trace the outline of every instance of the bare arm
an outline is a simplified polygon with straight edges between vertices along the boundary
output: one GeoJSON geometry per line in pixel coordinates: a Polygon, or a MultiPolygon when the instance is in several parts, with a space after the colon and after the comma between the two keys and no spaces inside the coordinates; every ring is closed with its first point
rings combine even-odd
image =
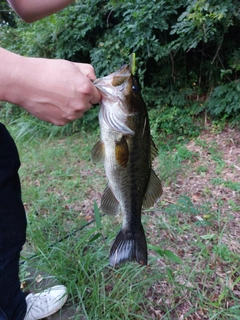
{"type": "Polygon", "coordinates": [[[75,0],[8,0],[8,1],[16,13],[26,22],[33,22],[40,19],[50,15],[61,10],[73,2],[75,0]]]}
{"type": "Polygon", "coordinates": [[[63,60],[59,60],[23,57],[8,51],[4,49],[0,48],[0,100],[10,102],[20,106],[35,116],[45,121],[58,125],[63,125],[70,121],[79,118],[90,108],[92,104],[99,102],[101,96],[91,81],[96,78],[93,67],[88,64],[74,63],[63,60]]]}

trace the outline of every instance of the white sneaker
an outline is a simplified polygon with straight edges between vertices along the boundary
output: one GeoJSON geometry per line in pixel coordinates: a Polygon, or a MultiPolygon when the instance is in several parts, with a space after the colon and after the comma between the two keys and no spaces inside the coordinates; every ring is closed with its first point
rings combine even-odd
{"type": "Polygon", "coordinates": [[[67,290],[65,286],[61,285],[57,285],[36,294],[32,294],[27,295],[26,299],[27,307],[27,311],[24,320],[36,320],[44,318],[49,316],[53,314],[59,310],[65,303],[67,299],[67,290]]]}

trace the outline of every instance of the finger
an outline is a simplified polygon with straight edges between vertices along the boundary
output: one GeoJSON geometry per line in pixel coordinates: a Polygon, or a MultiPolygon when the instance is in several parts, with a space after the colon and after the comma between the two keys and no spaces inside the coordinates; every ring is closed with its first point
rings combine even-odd
{"type": "Polygon", "coordinates": [[[94,85],[87,77],[86,80],[83,85],[83,83],[82,82],[80,89],[81,89],[81,93],[84,94],[88,102],[92,103],[90,104],[94,104],[99,103],[102,97],[99,91],[94,85]]]}
{"type": "Polygon", "coordinates": [[[102,97],[100,93],[96,88],[93,84],[93,86],[92,97],[89,99],[91,100],[89,100],[91,104],[95,104],[99,103],[102,97]]]}
{"type": "Polygon", "coordinates": [[[89,64],[81,63],[74,63],[74,64],[78,69],[79,71],[85,75],[91,80],[95,80],[96,78],[95,72],[93,66],[89,64]]]}

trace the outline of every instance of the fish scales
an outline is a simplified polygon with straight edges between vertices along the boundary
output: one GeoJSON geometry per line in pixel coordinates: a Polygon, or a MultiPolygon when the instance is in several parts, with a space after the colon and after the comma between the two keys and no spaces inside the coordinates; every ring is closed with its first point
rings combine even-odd
{"type": "Polygon", "coordinates": [[[152,140],[150,133],[150,128],[146,106],[142,98],[137,81],[130,72],[129,66],[124,65],[121,69],[105,77],[95,80],[94,83],[102,95],[102,99],[100,107],[99,120],[101,135],[101,140],[93,147],[92,154],[93,161],[103,161],[108,183],[108,185],[103,194],[101,201],[101,210],[109,214],[118,213],[120,207],[123,216],[122,223],[122,228],[118,234],[111,248],[109,257],[110,263],[114,267],[124,262],[134,260],[141,264],[147,264],[147,247],[145,235],[141,220],[142,207],[147,208],[153,206],[158,200],[162,193],[162,188],[161,183],[157,176],[152,169],[152,160],[157,154],[157,150],[152,140]]]}

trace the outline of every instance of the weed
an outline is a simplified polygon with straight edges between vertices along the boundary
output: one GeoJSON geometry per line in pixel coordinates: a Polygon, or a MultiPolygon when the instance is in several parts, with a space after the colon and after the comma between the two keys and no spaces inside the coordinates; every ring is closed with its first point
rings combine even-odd
{"type": "Polygon", "coordinates": [[[225,187],[237,192],[240,192],[240,182],[227,180],[227,181],[224,180],[220,178],[215,178],[211,180],[212,183],[218,185],[223,185],[225,187]]]}
{"type": "Polygon", "coordinates": [[[203,148],[208,148],[208,144],[206,140],[203,140],[199,138],[195,140],[195,144],[198,146],[202,147],[203,148]]]}
{"type": "Polygon", "coordinates": [[[206,165],[203,165],[199,166],[196,170],[197,173],[204,173],[208,172],[208,167],[206,165]]]}
{"type": "MultiPolygon", "coordinates": [[[[106,182],[102,167],[94,166],[90,160],[91,149],[96,141],[96,134],[87,134],[83,132],[67,138],[34,138],[27,142],[23,139],[18,141],[22,164],[20,172],[23,190],[23,200],[28,214],[28,227],[27,238],[32,248],[34,257],[30,260],[27,256],[21,268],[22,276],[29,265],[54,276],[68,288],[70,302],[76,312],[75,320],[83,318],[91,320],[114,319],[170,319],[221,319],[239,319],[239,294],[240,289],[239,272],[239,243],[237,230],[229,228],[235,223],[232,211],[239,211],[238,199],[228,199],[228,210],[222,210],[226,200],[212,198],[212,188],[217,185],[223,185],[236,193],[240,191],[238,183],[224,178],[221,172],[205,185],[202,192],[206,200],[195,203],[188,189],[182,185],[180,191],[176,192],[175,184],[178,179],[187,180],[189,172],[197,167],[196,171],[208,175],[210,170],[197,154],[179,143],[173,150],[169,147],[160,148],[158,158],[154,164],[164,183],[163,201],[155,207],[145,211],[142,218],[147,237],[149,253],[149,266],[142,267],[135,263],[127,263],[116,269],[110,268],[108,261],[109,249],[119,229],[121,217],[102,217],[98,207],[99,201],[106,182]]],[[[203,139],[196,139],[209,155],[212,162],[223,161],[223,157],[216,142],[208,143],[203,139]]]]}
{"type": "Polygon", "coordinates": [[[175,157],[180,161],[188,160],[192,161],[195,161],[198,157],[198,153],[196,152],[191,151],[187,149],[185,145],[181,146],[180,145],[178,149],[177,147],[177,150],[175,154],[175,157]]]}
{"type": "Polygon", "coordinates": [[[233,212],[234,211],[239,212],[240,210],[240,204],[238,204],[232,200],[230,199],[229,198],[228,202],[233,212]]]}
{"type": "Polygon", "coordinates": [[[175,181],[178,174],[182,171],[182,167],[181,160],[173,154],[171,150],[170,149],[167,151],[163,149],[159,149],[159,155],[158,159],[161,170],[160,176],[165,185],[166,186],[175,181]]]}

